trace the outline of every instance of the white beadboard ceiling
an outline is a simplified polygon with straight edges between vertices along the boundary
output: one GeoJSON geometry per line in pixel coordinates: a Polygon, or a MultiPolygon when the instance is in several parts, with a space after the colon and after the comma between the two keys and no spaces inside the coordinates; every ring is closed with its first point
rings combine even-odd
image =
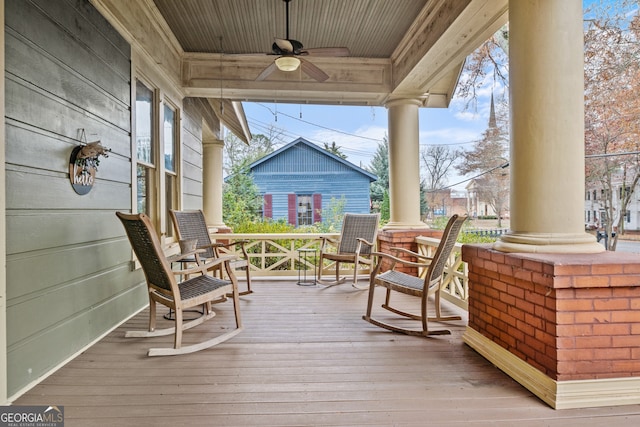
{"type": "MultiPolygon", "coordinates": [[[[425,5],[430,0],[292,0],[289,4],[290,38],[300,41],[306,48],[333,47],[348,47],[352,57],[379,58],[389,58],[425,5]]],[[[274,37],[286,38],[285,5],[284,0],[153,0],[185,52],[195,52],[237,54],[270,53],[274,37]]]]}
{"type": "MultiPolygon", "coordinates": [[[[282,0],[143,0],[152,7],[167,24],[161,23],[160,27],[167,28],[182,49],[182,82],[186,95],[196,97],[218,97],[223,91],[225,98],[237,101],[264,101],[367,105],[385,105],[391,100],[401,98],[419,99],[425,107],[443,108],[449,106],[465,57],[507,22],[508,0],[291,0],[289,4],[289,38],[301,42],[305,49],[322,48],[348,48],[350,57],[307,56],[304,60],[322,71],[327,77],[324,81],[313,77],[308,71],[298,72],[273,71],[274,55],[268,56],[275,38],[286,38],[286,3],[282,0]]],[[[110,6],[125,8],[118,0],[103,0],[110,6]]]]}

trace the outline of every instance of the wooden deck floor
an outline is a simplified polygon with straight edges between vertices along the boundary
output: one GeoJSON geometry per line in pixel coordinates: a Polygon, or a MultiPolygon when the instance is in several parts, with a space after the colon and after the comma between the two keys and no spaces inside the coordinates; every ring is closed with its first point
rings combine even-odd
{"type": "MultiPolygon", "coordinates": [[[[461,340],[465,322],[453,322],[452,335],[425,339],[396,334],[377,328],[361,319],[366,303],[366,291],[358,291],[347,284],[331,288],[301,287],[290,281],[276,282],[255,282],[255,293],[241,298],[245,331],[227,343],[195,354],[181,356],[148,358],[145,353],[152,343],[171,345],[170,338],[124,339],[124,330],[146,328],[147,310],[139,314],[17,400],[16,405],[64,405],[66,427],[115,426],[455,426],[640,426],[640,405],[606,408],[554,411],[469,348],[461,340]]],[[[232,324],[231,303],[216,305],[217,318],[184,334],[187,342],[232,324]]]]}

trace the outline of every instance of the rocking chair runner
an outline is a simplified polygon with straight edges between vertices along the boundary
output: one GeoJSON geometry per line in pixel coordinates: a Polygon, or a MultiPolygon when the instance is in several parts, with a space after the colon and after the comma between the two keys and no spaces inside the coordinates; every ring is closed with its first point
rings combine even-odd
{"type": "MultiPolygon", "coordinates": [[[[232,269],[237,270],[244,270],[246,279],[247,287],[246,291],[241,291],[240,295],[252,294],[251,283],[250,268],[248,259],[248,255],[245,248],[247,241],[243,240],[234,241],[229,243],[212,243],[204,215],[201,210],[183,211],[171,210],[170,212],[173,223],[180,240],[196,239],[197,243],[196,248],[202,250],[199,254],[199,258],[206,260],[217,258],[221,256],[220,249],[240,246],[242,256],[233,260],[231,264],[232,269]]],[[[198,260],[192,257],[190,260],[195,262],[198,260]]]]}
{"type": "Polygon", "coordinates": [[[445,317],[441,316],[440,297],[444,268],[464,222],[468,217],[453,215],[448,222],[439,245],[433,257],[429,257],[401,248],[394,248],[396,255],[375,252],[373,255],[379,259],[371,274],[367,309],[363,319],[375,325],[392,331],[419,336],[450,334],[450,330],[429,330],[428,321],[443,321],[460,320],[461,316],[453,316],[445,317]],[[386,287],[386,299],[382,307],[396,314],[416,320],[420,320],[422,324],[422,330],[409,329],[380,321],[371,317],[374,294],[376,286],[386,287]],[[390,299],[391,291],[395,291],[405,294],[421,298],[421,310],[420,315],[409,313],[390,306],[390,299]],[[423,270],[424,277],[415,276],[396,270],[396,267],[401,265],[416,267],[423,270]],[[429,318],[427,314],[428,299],[431,295],[435,295],[435,305],[436,317],[429,318]],[[381,268],[385,261],[391,264],[389,270],[382,272],[381,268]],[[400,253],[411,256],[415,261],[399,258],[400,253]]]}
{"type": "Polygon", "coordinates": [[[347,213],[344,216],[339,242],[327,237],[321,237],[322,243],[321,243],[318,274],[318,283],[327,286],[332,286],[346,282],[346,277],[340,278],[340,263],[350,263],[354,264],[353,280],[353,286],[356,286],[357,280],[357,276],[359,264],[372,265],[371,254],[372,250],[375,246],[376,242],[379,219],[379,214],[351,214],[347,213]],[[325,260],[335,261],[335,281],[329,282],[321,280],[325,260]],[[332,245],[337,246],[337,251],[333,252],[328,249],[332,245]]]}
{"type": "Polygon", "coordinates": [[[148,216],[144,214],[128,214],[116,212],[125,229],[131,245],[146,277],[150,304],[149,331],[128,331],[125,337],[153,337],[174,334],[174,348],[153,348],[148,351],[148,356],[159,356],[185,354],[194,352],[211,347],[227,340],[243,330],[240,315],[237,282],[229,263],[233,257],[224,257],[205,264],[199,264],[192,268],[177,270],[171,270],[170,262],[179,261],[184,257],[194,256],[196,252],[188,253],[169,258],[165,257],[155,230],[148,216]],[[182,347],[182,335],[183,331],[198,325],[216,315],[211,309],[211,303],[228,294],[232,294],[236,328],[227,333],[197,344],[182,347]],[[156,330],[156,302],[175,310],[175,326],[171,328],[156,330]],[[183,323],[183,310],[204,305],[204,314],[196,319],[183,323]],[[222,280],[206,274],[210,270],[221,266],[227,270],[230,280],[222,280]],[[189,276],[197,273],[201,274],[178,283],[173,275],[189,276]]]}

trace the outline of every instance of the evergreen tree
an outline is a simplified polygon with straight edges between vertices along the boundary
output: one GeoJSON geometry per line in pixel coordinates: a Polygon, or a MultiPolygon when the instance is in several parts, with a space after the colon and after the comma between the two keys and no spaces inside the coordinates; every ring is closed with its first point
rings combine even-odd
{"type": "Polygon", "coordinates": [[[233,229],[243,224],[260,221],[261,219],[262,199],[250,173],[248,169],[249,163],[246,161],[236,166],[227,180],[223,189],[223,219],[224,223],[233,229]]]}
{"type": "Polygon", "coordinates": [[[347,156],[341,151],[341,147],[337,145],[334,140],[330,146],[328,143],[324,143],[324,150],[329,152],[341,158],[346,160],[347,156]]]}
{"type": "Polygon", "coordinates": [[[371,162],[370,166],[366,169],[377,176],[378,180],[371,183],[370,190],[373,211],[381,211],[381,207],[385,194],[388,193],[389,187],[389,147],[388,140],[385,136],[383,143],[379,144],[371,162]]]}

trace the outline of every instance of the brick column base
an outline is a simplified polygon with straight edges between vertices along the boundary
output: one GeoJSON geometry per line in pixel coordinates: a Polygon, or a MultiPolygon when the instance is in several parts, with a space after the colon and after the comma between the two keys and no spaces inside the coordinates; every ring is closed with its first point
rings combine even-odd
{"type": "MultiPolygon", "coordinates": [[[[400,247],[417,253],[417,244],[415,241],[416,236],[421,236],[437,238],[442,238],[443,230],[420,229],[400,230],[397,229],[387,230],[382,229],[378,234],[378,251],[392,254],[391,247],[400,247]]],[[[417,275],[417,268],[413,267],[403,266],[398,265],[397,270],[410,274],[417,275]]],[[[401,255],[401,258],[409,258],[405,255],[401,255]]],[[[384,263],[382,269],[385,270],[384,263]]]]}
{"type": "Polygon", "coordinates": [[[505,253],[492,250],[490,245],[463,245],[462,256],[469,267],[469,324],[463,340],[555,409],[640,403],[640,258],[637,254],[608,252],[597,254],[539,254],[505,253]]]}

